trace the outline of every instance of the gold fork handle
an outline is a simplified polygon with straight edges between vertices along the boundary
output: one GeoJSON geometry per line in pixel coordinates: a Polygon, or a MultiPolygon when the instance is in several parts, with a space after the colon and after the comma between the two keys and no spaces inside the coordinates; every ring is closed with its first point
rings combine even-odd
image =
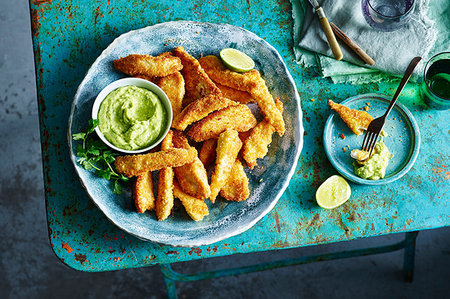
{"type": "Polygon", "coordinates": [[[411,61],[408,66],[400,83],[394,95],[386,112],[383,117],[385,118],[389,114],[393,107],[401,92],[411,76],[415,68],[422,58],[420,57],[416,57],[411,60],[411,61]]]}

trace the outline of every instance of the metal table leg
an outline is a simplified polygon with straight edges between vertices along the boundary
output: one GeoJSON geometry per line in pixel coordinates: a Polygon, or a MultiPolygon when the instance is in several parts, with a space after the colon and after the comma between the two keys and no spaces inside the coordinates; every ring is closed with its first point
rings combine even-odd
{"type": "Polygon", "coordinates": [[[412,282],[413,278],[414,267],[415,255],[415,251],[416,239],[419,232],[418,231],[416,232],[410,232],[406,233],[405,240],[407,240],[406,245],[404,249],[404,258],[403,269],[404,277],[405,281],[410,282],[412,282]]]}
{"type": "Polygon", "coordinates": [[[404,249],[404,260],[403,269],[406,281],[412,281],[414,265],[415,242],[419,232],[410,232],[405,235],[404,240],[394,244],[390,245],[332,253],[300,257],[269,262],[236,268],[226,269],[188,274],[179,273],[173,270],[170,264],[160,264],[159,266],[164,278],[168,292],[168,298],[177,298],[175,281],[194,281],[248,273],[296,265],[322,261],[378,254],[392,252],[398,250],[404,249]]]}
{"type": "Polygon", "coordinates": [[[173,271],[171,268],[170,264],[166,264],[168,265],[159,265],[160,269],[163,274],[165,283],[166,285],[168,297],[170,299],[176,299],[177,297],[177,292],[175,282],[176,281],[171,279],[166,275],[165,274],[166,272],[173,271]]]}

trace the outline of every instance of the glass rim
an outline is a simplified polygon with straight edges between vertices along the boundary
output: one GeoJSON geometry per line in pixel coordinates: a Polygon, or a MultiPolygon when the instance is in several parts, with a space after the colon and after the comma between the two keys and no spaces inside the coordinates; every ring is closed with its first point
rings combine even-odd
{"type": "Polygon", "coordinates": [[[407,11],[401,14],[393,16],[387,16],[381,13],[377,10],[371,5],[371,1],[374,1],[372,0],[367,0],[367,2],[370,8],[376,12],[378,14],[383,17],[390,19],[392,19],[404,16],[408,14],[413,8],[415,4],[415,0],[411,0],[412,4],[411,5],[407,11]]]}
{"type": "Polygon", "coordinates": [[[432,60],[441,55],[448,54],[450,55],[450,51],[444,51],[446,52],[441,52],[436,54],[429,59],[426,64],[424,68],[423,75],[423,79],[428,91],[431,92],[432,95],[445,100],[450,100],[450,98],[446,98],[438,95],[434,92],[427,82],[426,78],[427,80],[426,74],[428,70],[429,66],[431,66],[431,64],[432,60]]]}

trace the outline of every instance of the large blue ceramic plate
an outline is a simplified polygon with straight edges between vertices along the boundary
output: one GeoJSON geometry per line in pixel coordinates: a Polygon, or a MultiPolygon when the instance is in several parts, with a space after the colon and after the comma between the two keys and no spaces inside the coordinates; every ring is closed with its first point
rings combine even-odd
{"type": "Polygon", "coordinates": [[[243,232],[251,227],[273,208],[287,186],[293,174],[302,148],[303,136],[302,116],[299,98],[294,82],[281,57],[274,48],[265,41],[249,31],[231,25],[191,22],[185,20],[160,24],[129,32],[117,38],[111,45],[107,47],[90,68],[75,95],[69,120],[68,139],[73,163],[83,185],[94,202],[110,221],[125,231],[141,239],[177,246],[199,246],[213,243],[243,232]],[[177,46],[182,46],[194,57],[211,54],[218,55],[221,49],[229,47],[236,48],[246,53],[255,60],[256,68],[261,71],[272,94],[279,97],[284,104],[284,117],[286,124],[286,132],[282,138],[275,134],[267,156],[252,172],[246,168],[249,179],[251,194],[250,198],[243,202],[229,202],[219,199],[214,205],[207,201],[210,213],[201,223],[191,220],[177,201],[170,217],[164,221],[157,221],[154,212],[137,213],[133,203],[130,186],[125,186],[125,191],[120,195],[113,194],[110,182],[96,176],[93,172],[85,170],[76,163],[76,142],[71,141],[71,135],[81,131],[85,128],[89,120],[93,103],[96,96],[106,85],[125,76],[113,68],[113,60],[133,53],[155,55],[171,50],[177,46]]]}
{"type": "MultiPolygon", "coordinates": [[[[370,185],[378,185],[390,183],[400,178],[410,170],[417,158],[420,146],[420,135],[418,126],[412,115],[406,107],[397,101],[397,102],[387,118],[383,130],[389,135],[382,139],[393,156],[387,167],[385,178],[378,180],[371,180],[363,179],[355,175],[352,163],[354,161],[350,156],[350,151],[361,147],[365,135],[357,135],[352,132],[342,120],[337,113],[332,113],[326,122],[323,139],[324,143],[324,147],[328,158],[337,171],[346,178],[356,183],[370,185]],[[342,133],[345,138],[340,137],[342,133]],[[346,147],[346,151],[342,150],[346,147]]],[[[360,110],[369,104],[371,109],[367,112],[375,118],[382,116],[386,111],[392,98],[382,94],[364,94],[348,98],[340,104],[344,105],[352,109],[360,110]]]]}

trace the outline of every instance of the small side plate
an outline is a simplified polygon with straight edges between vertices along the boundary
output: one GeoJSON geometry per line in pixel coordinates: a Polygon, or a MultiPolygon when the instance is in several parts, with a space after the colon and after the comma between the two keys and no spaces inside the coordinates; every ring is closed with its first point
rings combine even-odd
{"type": "MultiPolygon", "coordinates": [[[[382,139],[393,156],[387,167],[385,178],[378,180],[369,180],[360,178],[354,174],[353,160],[350,156],[351,150],[360,148],[363,142],[364,134],[358,136],[352,132],[342,120],[337,113],[332,113],[329,117],[325,125],[323,140],[326,154],[333,167],[344,177],[356,183],[370,185],[378,185],[392,182],[400,178],[410,170],[418,156],[420,145],[420,134],[418,126],[412,115],[405,106],[397,102],[387,118],[383,130],[389,135],[382,139]]],[[[366,105],[370,108],[368,113],[375,118],[382,116],[385,112],[392,98],[382,94],[363,94],[346,99],[341,104],[353,109],[362,110],[366,105]]]]}

